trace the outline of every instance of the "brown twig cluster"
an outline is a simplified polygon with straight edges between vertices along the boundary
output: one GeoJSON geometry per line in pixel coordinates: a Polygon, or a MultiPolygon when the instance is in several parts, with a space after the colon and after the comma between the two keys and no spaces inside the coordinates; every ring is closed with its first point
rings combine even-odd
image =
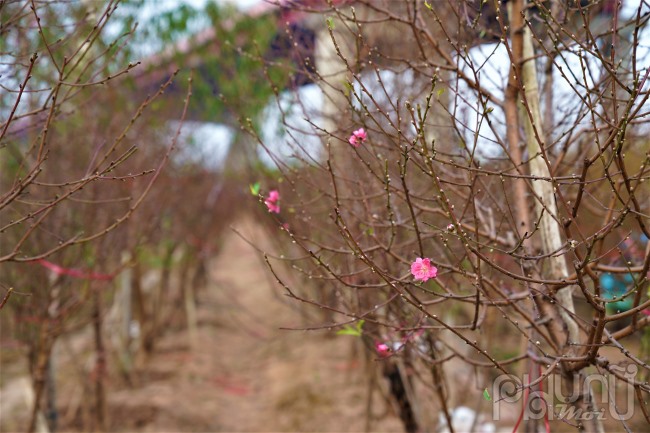
{"type": "MultiPolygon", "coordinates": [[[[648,5],[643,2],[623,13],[621,2],[445,1],[402,1],[328,2],[328,7],[294,6],[316,35],[313,79],[324,101],[316,114],[310,102],[300,98],[288,109],[277,92],[284,130],[283,145],[293,148],[294,163],[275,155],[278,169],[287,181],[280,187],[282,210],[275,221],[283,227],[283,255],[267,255],[267,263],[289,297],[327,312],[318,323],[307,324],[306,329],[344,329],[363,320],[363,339],[388,378],[397,368],[401,391],[392,390],[408,431],[426,430],[439,418],[427,414],[425,395],[434,395],[444,424],[452,424],[452,407],[486,399],[501,375],[528,375],[514,390],[528,396],[558,377],[575,416],[563,416],[550,400],[547,415],[566,426],[596,432],[604,425],[629,431],[650,422],[647,408],[649,367],[637,347],[650,319],[647,289],[650,266],[650,160],[646,135],[649,92],[647,46],[648,5]],[[604,405],[602,397],[620,395],[621,389],[593,389],[586,379],[612,375],[635,392],[634,418],[624,418],[625,408],[604,405]],[[438,270],[436,278],[423,283],[409,268],[416,258],[430,258],[438,270]],[[311,284],[297,288],[278,264],[283,263],[311,284]],[[604,276],[626,281],[623,292],[612,295],[604,276]],[[296,127],[295,108],[311,127],[296,127]],[[633,377],[620,372],[629,367],[639,372],[633,377]],[[306,142],[320,142],[317,153],[306,142]],[[352,133],[363,127],[364,140],[352,133]]],[[[264,148],[273,150],[278,145],[250,130],[264,148]]],[[[542,427],[543,418],[527,417],[532,432],[542,427]]],[[[516,415],[505,421],[515,425],[516,415]]]]}
{"type": "MultiPolygon", "coordinates": [[[[2,59],[0,85],[0,259],[2,298],[0,305],[1,344],[5,348],[16,342],[19,355],[26,355],[33,393],[28,419],[18,428],[25,430],[43,430],[43,422],[51,432],[64,422],[72,423],[82,412],[82,430],[104,430],[108,428],[106,393],[108,379],[121,376],[131,382],[138,354],[150,351],[167,323],[163,316],[192,315],[195,291],[206,277],[205,263],[218,245],[219,235],[231,213],[217,208],[221,200],[232,200],[222,178],[202,167],[172,159],[177,147],[182,145],[181,132],[191,94],[191,79],[182,104],[164,104],[159,97],[169,89],[176,74],[171,74],[152,92],[144,96],[127,76],[139,63],[129,63],[125,49],[135,30],[131,29],[111,40],[106,28],[120,1],[94,2],[41,1],[0,2],[0,55],[2,59]],[[56,394],[57,378],[64,374],[78,382],[80,401],[56,394]],[[84,341],[77,353],[62,355],[70,341],[84,341]],[[69,400],[67,420],[57,416],[62,399],[69,400]],[[158,276],[156,287],[144,287],[143,281],[154,273],[158,276]],[[171,118],[178,120],[172,131],[166,121],[171,118]],[[171,288],[171,277],[180,281],[171,288]]],[[[2,349],[2,367],[10,364],[14,351],[2,349]]],[[[3,413],[3,423],[11,421],[8,415],[3,413]]]]}

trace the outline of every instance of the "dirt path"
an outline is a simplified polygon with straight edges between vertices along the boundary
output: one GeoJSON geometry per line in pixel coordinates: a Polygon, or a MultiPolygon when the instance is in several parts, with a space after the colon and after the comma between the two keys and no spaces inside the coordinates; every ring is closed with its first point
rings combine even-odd
{"type": "MultiPolygon", "coordinates": [[[[191,350],[186,332],[171,333],[162,339],[154,356],[147,361],[142,387],[114,392],[109,396],[109,404],[118,416],[112,423],[115,430],[162,431],[363,431],[366,421],[367,378],[360,372],[364,367],[362,357],[352,357],[352,337],[327,338],[322,334],[279,330],[283,326],[301,326],[301,319],[295,309],[288,306],[280,288],[271,282],[256,252],[234,233],[227,237],[222,254],[215,260],[208,289],[199,294],[199,321],[198,344],[191,350]]],[[[401,425],[376,395],[374,407],[376,418],[371,425],[372,431],[402,431],[401,425]]],[[[250,224],[240,228],[248,239],[254,239],[261,234],[251,232],[250,224]]]]}

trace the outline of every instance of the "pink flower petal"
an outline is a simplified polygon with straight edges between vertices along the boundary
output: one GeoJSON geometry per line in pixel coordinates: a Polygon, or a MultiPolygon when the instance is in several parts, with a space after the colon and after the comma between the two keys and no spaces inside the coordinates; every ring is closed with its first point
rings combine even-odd
{"type": "Polygon", "coordinates": [[[269,201],[274,202],[278,200],[279,200],[280,196],[278,191],[276,190],[271,190],[267,199],[269,201]]]}
{"type": "Polygon", "coordinates": [[[264,202],[267,207],[269,211],[269,212],[280,213],[280,207],[279,205],[268,200],[267,200],[264,202]]]}
{"type": "Polygon", "coordinates": [[[269,212],[280,213],[280,207],[278,202],[280,198],[279,192],[277,190],[274,190],[270,191],[268,196],[265,200],[264,202],[267,207],[269,211],[269,212]]]}
{"type": "Polygon", "coordinates": [[[364,142],[365,142],[367,138],[367,134],[364,129],[365,128],[360,128],[356,130],[355,130],[349,138],[348,141],[355,148],[359,146],[364,142]]]}
{"type": "Polygon", "coordinates": [[[381,343],[377,342],[376,344],[375,342],[375,348],[378,355],[383,358],[389,356],[391,351],[389,347],[385,343],[381,343]]]}
{"type": "Polygon", "coordinates": [[[438,269],[433,265],[431,263],[430,259],[426,258],[417,258],[411,265],[411,272],[415,279],[424,282],[431,278],[436,278],[438,269]]]}

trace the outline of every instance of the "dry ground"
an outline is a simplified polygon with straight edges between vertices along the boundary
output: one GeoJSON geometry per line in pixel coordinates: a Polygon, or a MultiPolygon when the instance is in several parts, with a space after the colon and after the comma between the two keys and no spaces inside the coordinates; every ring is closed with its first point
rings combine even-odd
{"type": "MultiPolygon", "coordinates": [[[[198,431],[363,431],[366,425],[367,375],[361,374],[368,364],[354,347],[354,337],[327,335],[323,332],[285,331],[281,327],[300,327],[303,321],[294,303],[282,295],[282,289],[270,279],[258,253],[239,236],[233,233],[226,237],[222,252],[213,262],[208,285],[198,293],[198,332],[193,344],[186,330],[170,328],[158,342],[154,353],[140,365],[132,387],[114,380],[108,382],[108,430],[113,431],[167,432],[198,431]]],[[[83,430],[82,415],[70,408],[80,408],[80,389],[71,387],[64,378],[58,377],[61,427],[65,430],[83,430]]],[[[379,395],[375,393],[373,418],[369,427],[374,431],[402,431],[401,424],[379,395]]],[[[260,232],[250,224],[242,224],[243,235],[250,239],[260,239],[260,232]]],[[[21,423],[4,423],[5,428],[14,428],[21,423]]]]}
{"type": "MultiPolygon", "coordinates": [[[[296,431],[340,432],[347,431],[403,431],[402,424],[378,392],[374,393],[371,418],[367,420],[368,376],[367,371],[374,361],[365,360],[354,337],[333,335],[324,331],[312,332],[280,330],[284,327],[301,327],[307,323],[294,302],[283,296],[282,289],[270,277],[258,253],[234,232],[226,237],[220,256],[213,261],[208,285],[198,293],[199,325],[196,339],[192,342],[186,330],[170,327],[159,341],[153,354],[139,366],[135,384],[129,387],[123,382],[114,380],[108,383],[108,430],[128,432],[243,431],[259,432],[296,431]]],[[[63,377],[70,373],[59,373],[60,426],[64,430],[83,431],[83,423],[70,407],[81,407],[82,392],[63,377]]],[[[22,431],[20,422],[8,422],[8,413],[17,420],[23,419],[27,409],[16,408],[6,412],[7,389],[5,385],[0,403],[0,431],[22,431]]],[[[3,363],[0,376],[18,381],[14,389],[28,389],[27,373],[15,363],[3,363]]],[[[242,222],[239,228],[245,237],[259,243],[262,237],[254,225],[242,222]]],[[[642,426],[635,425],[634,431],[646,431],[642,426]]]]}
{"type": "MultiPolygon", "coordinates": [[[[220,256],[215,260],[209,285],[199,296],[199,329],[197,343],[193,347],[186,332],[169,333],[161,341],[155,354],[146,364],[146,370],[152,377],[136,389],[125,389],[111,393],[109,403],[118,419],[111,420],[115,430],[162,431],[364,431],[367,388],[366,376],[359,373],[365,363],[360,357],[352,356],[352,337],[327,338],[324,334],[280,330],[280,326],[301,326],[301,318],[266,273],[259,256],[250,245],[233,233],[227,237],[220,256]],[[130,420],[119,416],[119,411],[136,416],[130,420]]],[[[382,409],[381,419],[374,420],[371,427],[376,431],[402,431],[401,424],[396,417],[382,409]]],[[[250,239],[260,235],[247,227],[243,234],[250,239]]],[[[377,399],[378,407],[384,404],[377,399]]]]}

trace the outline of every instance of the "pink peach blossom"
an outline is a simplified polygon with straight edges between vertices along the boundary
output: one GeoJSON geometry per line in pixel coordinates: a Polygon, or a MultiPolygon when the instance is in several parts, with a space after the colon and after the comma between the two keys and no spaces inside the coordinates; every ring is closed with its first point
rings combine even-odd
{"type": "Polygon", "coordinates": [[[391,351],[387,344],[379,342],[375,343],[375,348],[378,355],[383,358],[389,356],[391,351]]]}
{"type": "Polygon", "coordinates": [[[270,191],[268,196],[264,202],[267,207],[269,211],[269,212],[280,213],[280,206],[278,202],[280,198],[279,192],[277,190],[273,190],[271,191],[270,191]]]}
{"type": "Polygon", "coordinates": [[[365,142],[367,138],[367,134],[364,128],[360,128],[357,130],[353,131],[352,135],[350,136],[348,141],[355,148],[359,146],[364,142],[365,142]]]}
{"type": "Polygon", "coordinates": [[[280,213],[280,206],[272,203],[267,200],[265,203],[267,207],[269,212],[276,213],[280,213]]]}
{"type": "Polygon", "coordinates": [[[267,199],[272,202],[276,202],[280,197],[279,192],[276,190],[271,190],[269,193],[269,194],[267,199]]]}
{"type": "Polygon", "coordinates": [[[415,279],[425,282],[431,278],[436,278],[438,269],[432,265],[430,259],[426,258],[417,258],[411,265],[411,272],[415,279]]]}

